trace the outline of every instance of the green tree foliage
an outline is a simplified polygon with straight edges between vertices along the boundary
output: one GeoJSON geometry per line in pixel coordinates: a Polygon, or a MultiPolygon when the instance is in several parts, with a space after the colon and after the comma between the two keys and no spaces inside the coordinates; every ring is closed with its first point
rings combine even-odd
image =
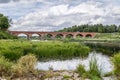
{"type": "Polygon", "coordinates": [[[97,24],[91,25],[86,24],[82,25],[77,25],[79,26],[75,25],[71,27],[65,28],[61,30],[58,31],[65,32],[96,32],[103,33],[107,33],[120,32],[120,25],[118,28],[114,23],[113,25],[109,25],[97,24]]]}
{"type": "Polygon", "coordinates": [[[17,36],[14,36],[5,31],[1,31],[0,29],[0,39],[17,39],[17,36]]]}
{"type": "Polygon", "coordinates": [[[7,17],[2,14],[0,14],[0,30],[7,30],[9,26],[10,26],[8,17],[7,17]]]}
{"type": "Polygon", "coordinates": [[[15,36],[13,36],[7,32],[7,28],[8,29],[10,25],[11,19],[9,20],[7,16],[4,16],[4,15],[0,13],[0,39],[17,39],[17,37],[15,36]]]}

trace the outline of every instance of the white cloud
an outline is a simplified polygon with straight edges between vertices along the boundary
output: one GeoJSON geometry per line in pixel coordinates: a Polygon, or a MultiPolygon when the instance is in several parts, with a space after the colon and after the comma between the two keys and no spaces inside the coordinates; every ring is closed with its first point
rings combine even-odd
{"type": "Polygon", "coordinates": [[[36,30],[47,31],[51,31],[61,29],[65,27],[69,27],[73,25],[88,24],[95,24],[100,23],[107,24],[111,24],[111,22],[118,24],[118,19],[120,19],[120,7],[115,1],[115,0],[110,3],[110,1],[109,0],[105,1],[101,0],[75,0],[77,1],[69,0],[65,0],[61,1],[61,0],[56,1],[44,0],[19,0],[19,2],[10,2],[5,4],[5,3],[0,5],[0,11],[8,15],[9,16],[13,17],[13,21],[14,23],[10,29],[11,30],[36,30]],[[108,3],[109,3],[111,4],[107,4],[108,3]]]}

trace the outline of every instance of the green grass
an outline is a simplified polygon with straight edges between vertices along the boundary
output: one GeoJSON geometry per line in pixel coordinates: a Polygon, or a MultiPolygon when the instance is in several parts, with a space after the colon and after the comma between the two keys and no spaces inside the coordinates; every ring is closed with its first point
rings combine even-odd
{"type": "Polygon", "coordinates": [[[102,74],[101,69],[98,68],[101,66],[98,66],[97,59],[93,57],[90,61],[89,66],[90,70],[88,71],[91,78],[93,78],[93,76],[95,76],[99,78],[101,78],[102,74]]]}
{"type": "Polygon", "coordinates": [[[85,71],[84,65],[80,64],[77,66],[76,72],[80,75],[78,76],[82,76],[82,78],[85,73],[86,75],[86,69],[85,71]]]}
{"type": "Polygon", "coordinates": [[[96,58],[93,57],[90,61],[89,64],[89,70],[87,70],[89,71],[85,70],[84,65],[79,64],[76,70],[76,71],[79,75],[79,77],[80,75],[83,79],[88,78],[91,80],[101,80],[102,78],[102,73],[100,68],[99,70],[99,66],[98,66],[96,58]]]}
{"type": "Polygon", "coordinates": [[[53,41],[49,42],[51,41],[45,42],[39,42],[23,41],[17,41],[13,40],[15,41],[0,41],[0,55],[5,57],[5,58],[9,59],[13,61],[15,61],[20,58],[20,57],[25,55],[29,53],[35,54],[39,60],[57,59],[69,59],[75,57],[87,57],[90,51],[90,48],[77,42],[67,42],[53,41]]]}
{"type": "Polygon", "coordinates": [[[120,39],[120,35],[119,37],[120,33],[99,33],[94,37],[97,38],[102,39],[100,38],[105,39],[120,39]]]}
{"type": "Polygon", "coordinates": [[[119,80],[120,80],[120,53],[117,54],[116,54],[112,57],[112,61],[114,65],[114,74],[118,79],[119,80]]]}
{"type": "Polygon", "coordinates": [[[92,42],[86,42],[85,45],[90,47],[90,48],[99,52],[101,52],[106,55],[111,56],[115,55],[113,54],[120,51],[120,45],[119,47],[120,43],[118,42],[94,42],[96,43],[92,42]]]}

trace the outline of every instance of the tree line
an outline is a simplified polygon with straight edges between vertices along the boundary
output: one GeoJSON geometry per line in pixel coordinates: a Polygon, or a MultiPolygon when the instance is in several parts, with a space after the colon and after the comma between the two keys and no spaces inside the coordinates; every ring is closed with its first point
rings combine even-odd
{"type": "Polygon", "coordinates": [[[91,25],[85,24],[83,25],[75,25],[71,27],[65,28],[61,30],[58,31],[63,32],[94,32],[105,33],[109,33],[120,32],[120,25],[118,26],[114,24],[110,25],[97,24],[91,25]]]}

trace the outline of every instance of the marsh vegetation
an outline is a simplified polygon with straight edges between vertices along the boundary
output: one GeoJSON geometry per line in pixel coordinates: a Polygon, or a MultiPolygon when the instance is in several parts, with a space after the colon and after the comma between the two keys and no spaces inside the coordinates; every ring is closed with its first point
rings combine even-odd
{"type": "Polygon", "coordinates": [[[0,55],[3,56],[8,59],[12,61],[16,61],[18,59],[22,56],[26,55],[30,53],[36,55],[39,60],[55,59],[70,59],[74,57],[87,57],[90,51],[90,48],[82,44],[78,43],[65,42],[61,42],[57,41],[57,42],[52,41],[50,42],[51,41],[45,42],[39,42],[23,41],[0,41],[0,55]]]}
{"type": "Polygon", "coordinates": [[[0,43],[0,69],[1,73],[0,76],[8,76],[13,78],[14,77],[29,76],[28,74],[32,75],[41,74],[36,69],[37,67],[37,69],[45,71],[50,69],[51,71],[58,70],[78,70],[76,71],[80,76],[81,77],[85,78],[89,78],[92,80],[96,79],[97,80],[101,79],[103,78],[103,74],[102,71],[109,70],[105,72],[104,75],[110,73],[109,76],[113,76],[114,74],[119,80],[119,62],[120,64],[119,57],[119,44],[115,43],[102,43],[104,44],[97,42],[99,43],[86,43],[74,42],[70,42],[66,40],[62,42],[63,41],[29,41],[17,40],[13,40],[9,41],[1,40],[0,43]],[[90,54],[91,51],[97,55],[98,55],[96,59],[88,56],[95,56],[90,54]],[[97,66],[97,62],[101,64],[104,68],[106,70],[102,70],[98,64],[97,66]],[[109,67],[108,66],[108,65],[112,66],[112,62],[113,64],[114,69],[109,67]],[[84,60],[87,59],[89,60],[86,63],[84,60]],[[49,61],[54,61],[49,64],[48,65],[49,61]],[[83,60],[84,65],[81,65],[80,62],[81,64],[83,60]],[[69,66],[69,68],[66,67],[67,63],[69,66]],[[99,52],[103,52],[99,55],[98,51],[99,52]],[[103,60],[104,63],[100,62],[102,63],[99,62],[103,60]],[[62,68],[60,68],[60,63],[62,66],[62,68]],[[46,68],[47,66],[47,69],[43,69],[43,67],[46,68]],[[103,55],[102,58],[99,56],[102,55],[103,55]],[[65,60],[65,62],[68,62],[64,64],[63,64],[65,60]],[[109,64],[106,62],[107,60],[109,63],[109,64]],[[112,57],[112,59],[110,58],[108,57],[112,57]],[[81,62],[78,60],[82,60],[81,62]],[[55,64],[57,64],[56,66],[55,68],[55,64]],[[53,65],[49,65],[52,64],[53,62],[53,65]],[[38,61],[38,62],[35,61],[39,60],[38,61]],[[47,63],[47,65],[44,64],[47,63]],[[86,68],[87,65],[87,70],[86,68]],[[107,68],[106,66],[107,64],[107,68]],[[12,77],[11,75],[12,73],[12,77]]]}

